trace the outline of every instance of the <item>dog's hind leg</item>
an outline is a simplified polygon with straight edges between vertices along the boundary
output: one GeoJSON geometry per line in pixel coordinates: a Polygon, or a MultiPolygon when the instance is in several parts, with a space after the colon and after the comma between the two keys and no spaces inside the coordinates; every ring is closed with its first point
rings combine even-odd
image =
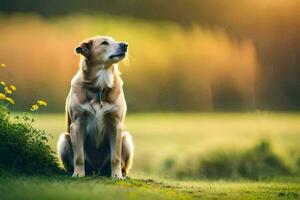
{"type": "Polygon", "coordinates": [[[122,158],[122,173],[123,177],[126,177],[128,175],[130,168],[131,170],[133,160],[134,152],[134,147],[133,143],[132,138],[129,132],[123,132],[122,137],[122,154],[121,152],[122,158]]]}
{"type": "Polygon", "coordinates": [[[64,167],[70,175],[71,174],[72,174],[74,170],[74,166],[73,162],[74,158],[72,148],[71,141],[69,133],[62,133],[59,138],[58,142],[57,143],[57,150],[59,158],[61,161],[64,167]]]}

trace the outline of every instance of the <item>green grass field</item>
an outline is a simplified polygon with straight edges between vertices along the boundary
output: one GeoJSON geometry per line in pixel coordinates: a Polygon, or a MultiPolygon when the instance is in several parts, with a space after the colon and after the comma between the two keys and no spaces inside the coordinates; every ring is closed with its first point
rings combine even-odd
{"type": "MultiPolygon", "coordinates": [[[[262,140],[268,140],[272,145],[273,150],[293,168],[295,168],[295,161],[300,155],[300,147],[298,143],[300,139],[300,114],[296,113],[291,114],[285,113],[256,113],[234,114],[177,114],[173,113],[167,114],[132,114],[127,117],[127,128],[133,135],[135,146],[135,158],[130,180],[118,181],[96,177],[90,177],[79,179],[74,179],[65,176],[61,177],[21,176],[8,175],[0,178],[0,199],[133,199],[300,199],[300,177],[277,177],[260,181],[238,180],[222,180],[214,181],[206,179],[181,181],[173,179],[161,171],[163,161],[171,157],[178,159],[189,158],[193,159],[193,155],[203,156],[214,150],[225,151],[229,149],[241,150],[252,146],[262,140]]],[[[51,115],[41,114],[36,117],[35,126],[44,129],[54,137],[49,141],[54,149],[58,135],[65,130],[64,117],[61,113],[51,115]]]]}
{"type": "MultiPolygon", "coordinates": [[[[275,152],[277,153],[291,165],[293,165],[295,160],[300,156],[300,147],[298,141],[300,141],[300,114],[272,113],[222,114],[186,114],[170,113],[168,114],[132,114],[127,116],[126,123],[126,128],[133,136],[135,147],[135,157],[133,169],[134,173],[144,172],[157,174],[161,164],[167,158],[174,157],[181,159],[193,155],[205,156],[209,152],[218,150],[223,151],[230,149],[237,150],[248,148],[263,140],[269,140],[275,152]]],[[[63,114],[55,114],[51,115],[37,115],[35,125],[37,127],[45,130],[53,136],[49,141],[54,149],[59,134],[65,131],[65,119],[63,114]]]]}
{"type": "Polygon", "coordinates": [[[98,177],[89,177],[78,179],[74,179],[67,177],[38,177],[11,176],[7,177],[0,177],[1,184],[0,186],[1,200],[12,199],[36,200],[45,199],[53,200],[60,199],[78,199],[82,200],[89,199],[113,200],[120,199],[124,200],[131,199],[143,200],[174,199],[267,199],[299,199],[300,184],[300,180],[295,180],[291,179],[287,180],[267,182],[255,182],[239,181],[235,182],[223,181],[197,181],[181,182],[172,180],[148,179],[133,179],[121,181],[114,181],[110,179],[105,179],[98,177]]]}

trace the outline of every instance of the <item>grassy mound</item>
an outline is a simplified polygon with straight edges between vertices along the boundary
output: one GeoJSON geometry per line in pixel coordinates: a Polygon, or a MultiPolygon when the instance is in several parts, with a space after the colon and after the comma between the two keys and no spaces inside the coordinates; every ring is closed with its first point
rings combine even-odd
{"type": "Polygon", "coordinates": [[[199,157],[194,163],[190,160],[186,160],[181,163],[177,163],[169,159],[165,161],[164,165],[164,169],[172,172],[175,177],[179,178],[197,178],[204,179],[202,178],[215,179],[233,179],[244,178],[249,179],[256,180],[279,176],[285,176],[290,175],[294,172],[285,164],[283,160],[274,153],[271,148],[269,143],[263,141],[254,147],[246,151],[237,152],[233,151],[222,152],[218,151],[210,153],[204,157],[199,157]]]}
{"type": "Polygon", "coordinates": [[[61,172],[56,158],[53,152],[50,147],[47,143],[47,138],[45,132],[41,130],[33,128],[32,125],[33,119],[25,115],[21,117],[14,117],[10,114],[9,110],[4,107],[0,107],[0,173],[11,172],[15,172],[27,174],[44,174],[46,175],[61,172]]]}
{"type": "Polygon", "coordinates": [[[269,143],[265,142],[262,142],[253,148],[241,153],[233,153],[229,152],[228,154],[214,154],[209,158],[201,160],[198,168],[199,174],[209,178],[236,178],[240,177],[252,179],[261,179],[271,177],[286,175],[290,175],[291,171],[285,164],[276,154],[272,152],[269,143]]]}

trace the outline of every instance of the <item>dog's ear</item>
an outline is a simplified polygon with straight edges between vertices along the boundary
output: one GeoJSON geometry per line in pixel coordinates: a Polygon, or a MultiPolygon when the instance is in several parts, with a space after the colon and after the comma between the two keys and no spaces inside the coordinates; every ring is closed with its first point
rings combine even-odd
{"type": "Polygon", "coordinates": [[[81,43],[77,48],[76,46],[75,52],[78,54],[80,54],[86,57],[87,58],[91,56],[92,40],[87,41],[89,42],[85,42],[81,43]]]}

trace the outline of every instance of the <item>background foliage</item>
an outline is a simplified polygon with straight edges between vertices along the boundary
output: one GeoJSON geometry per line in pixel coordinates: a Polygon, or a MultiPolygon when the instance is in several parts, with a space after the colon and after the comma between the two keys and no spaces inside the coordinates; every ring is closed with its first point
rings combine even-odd
{"type": "Polygon", "coordinates": [[[55,0],[48,2],[32,0],[24,2],[19,0],[2,0],[0,6],[1,15],[0,26],[1,41],[0,54],[1,61],[17,68],[17,72],[10,72],[10,76],[22,87],[23,93],[16,97],[17,100],[29,101],[41,94],[50,100],[50,111],[62,111],[70,79],[77,69],[78,58],[72,53],[75,46],[84,38],[98,34],[103,35],[111,35],[117,39],[128,41],[130,45],[129,65],[120,67],[125,81],[126,94],[130,111],[165,110],[202,110],[252,110],[257,109],[280,110],[298,110],[300,106],[299,60],[300,48],[300,26],[299,1],[293,0],[282,1],[258,0],[234,0],[226,1],[214,0],[162,1],[154,0],[136,1],[138,0],[122,1],[93,0],[59,1],[55,0]],[[18,12],[31,14],[26,16],[18,12]]]}

